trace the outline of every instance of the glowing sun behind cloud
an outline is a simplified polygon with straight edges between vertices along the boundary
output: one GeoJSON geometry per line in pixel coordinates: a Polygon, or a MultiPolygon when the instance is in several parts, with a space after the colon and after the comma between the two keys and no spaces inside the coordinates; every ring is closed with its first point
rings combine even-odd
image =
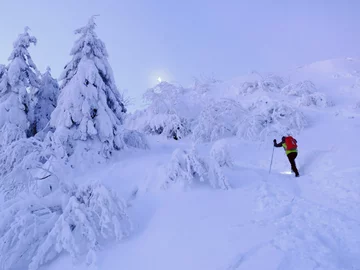
{"type": "Polygon", "coordinates": [[[167,69],[163,68],[153,68],[153,69],[149,71],[148,76],[147,87],[153,87],[158,84],[160,83],[167,82],[171,83],[172,82],[174,77],[173,76],[167,69]]]}

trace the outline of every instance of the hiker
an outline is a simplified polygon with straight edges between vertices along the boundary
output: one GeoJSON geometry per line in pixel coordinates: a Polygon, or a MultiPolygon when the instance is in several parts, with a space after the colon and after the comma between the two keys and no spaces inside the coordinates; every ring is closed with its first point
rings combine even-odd
{"type": "Polygon", "coordinates": [[[296,165],[295,160],[297,156],[298,152],[297,147],[297,140],[290,136],[285,137],[284,135],[282,138],[282,141],[279,143],[277,143],[276,139],[273,140],[274,144],[274,147],[283,147],[291,165],[291,169],[295,174],[296,177],[299,177],[299,173],[297,168],[296,165]]]}

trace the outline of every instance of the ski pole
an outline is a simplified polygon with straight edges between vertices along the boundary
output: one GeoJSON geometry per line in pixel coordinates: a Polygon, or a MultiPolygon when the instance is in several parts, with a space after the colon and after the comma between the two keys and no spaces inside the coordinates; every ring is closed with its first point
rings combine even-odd
{"type": "Polygon", "coordinates": [[[269,175],[271,172],[272,164],[273,160],[274,150],[275,147],[273,145],[273,148],[271,158],[270,166],[269,171],[269,175]]]}

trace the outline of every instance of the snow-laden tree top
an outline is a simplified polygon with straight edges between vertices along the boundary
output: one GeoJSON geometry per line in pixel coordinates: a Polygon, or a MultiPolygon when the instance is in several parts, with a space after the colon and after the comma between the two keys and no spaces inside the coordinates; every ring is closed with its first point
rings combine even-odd
{"type": "Polygon", "coordinates": [[[10,143],[15,140],[24,137],[28,131],[29,123],[27,115],[29,111],[29,101],[28,90],[38,88],[40,84],[38,77],[39,73],[28,51],[31,44],[35,45],[37,41],[35,37],[30,35],[28,31],[29,27],[26,27],[24,33],[20,34],[13,44],[13,50],[8,59],[10,62],[6,67],[2,66],[0,69],[0,114],[1,144],[5,144],[10,143]]]}
{"type": "Polygon", "coordinates": [[[75,30],[75,34],[79,34],[80,38],[75,43],[70,54],[74,58],[65,66],[64,70],[59,79],[63,81],[61,88],[65,87],[80,69],[79,67],[82,67],[90,69],[91,66],[96,68],[95,72],[89,70],[86,74],[78,74],[85,76],[85,81],[83,83],[86,85],[91,84],[96,87],[103,90],[108,96],[108,104],[120,120],[122,117],[122,113],[126,111],[122,98],[117,89],[114,78],[112,69],[107,60],[108,56],[105,44],[97,36],[94,30],[96,26],[95,20],[95,16],[92,16],[89,20],[87,26],[75,30]],[[94,63],[86,63],[90,66],[82,65],[86,60],[90,60],[94,63]]]}
{"type": "Polygon", "coordinates": [[[10,55],[8,59],[10,62],[8,67],[8,71],[9,83],[12,87],[21,86],[29,87],[30,86],[34,87],[38,87],[39,85],[38,75],[39,73],[36,66],[33,61],[28,51],[28,49],[32,44],[36,45],[37,41],[36,37],[30,35],[28,31],[30,30],[27,26],[24,30],[24,33],[20,34],[13,44],[13,50],[10,55]]]}

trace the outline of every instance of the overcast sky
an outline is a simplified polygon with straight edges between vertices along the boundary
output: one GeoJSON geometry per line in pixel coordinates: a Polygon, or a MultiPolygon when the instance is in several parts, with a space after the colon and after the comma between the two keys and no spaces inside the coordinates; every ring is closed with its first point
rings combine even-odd
{"type": "Polygon", "coordinates": [[[63,67],[70,59],[69,52],[76,38],[73,31],[86,23],[91,15],[97,14],[98,35],[106,44],[119,90],[127,89],[127,95],[136,98],[135,102],[139,104],[139,97],[149,87],[154,85],[159,76],[166,80],[179,82],[185,85],[189,84],[194,76],[214,74],[218,79],[228,79],[248,72],[255,69],[261,71],[273,71],[286,69],[324,59],[344,57],[357,57],[360,53],[360,0],[334,0],[246,0],[65,0],[0,0],[0,63],[6,64],[13,42],[26,25],[31,28],[31,33],[38,38],[38,45],[30,50],[36,65],[43,72],[48,64],[52,69],[54,77],[58,77],[63,67]]]}

